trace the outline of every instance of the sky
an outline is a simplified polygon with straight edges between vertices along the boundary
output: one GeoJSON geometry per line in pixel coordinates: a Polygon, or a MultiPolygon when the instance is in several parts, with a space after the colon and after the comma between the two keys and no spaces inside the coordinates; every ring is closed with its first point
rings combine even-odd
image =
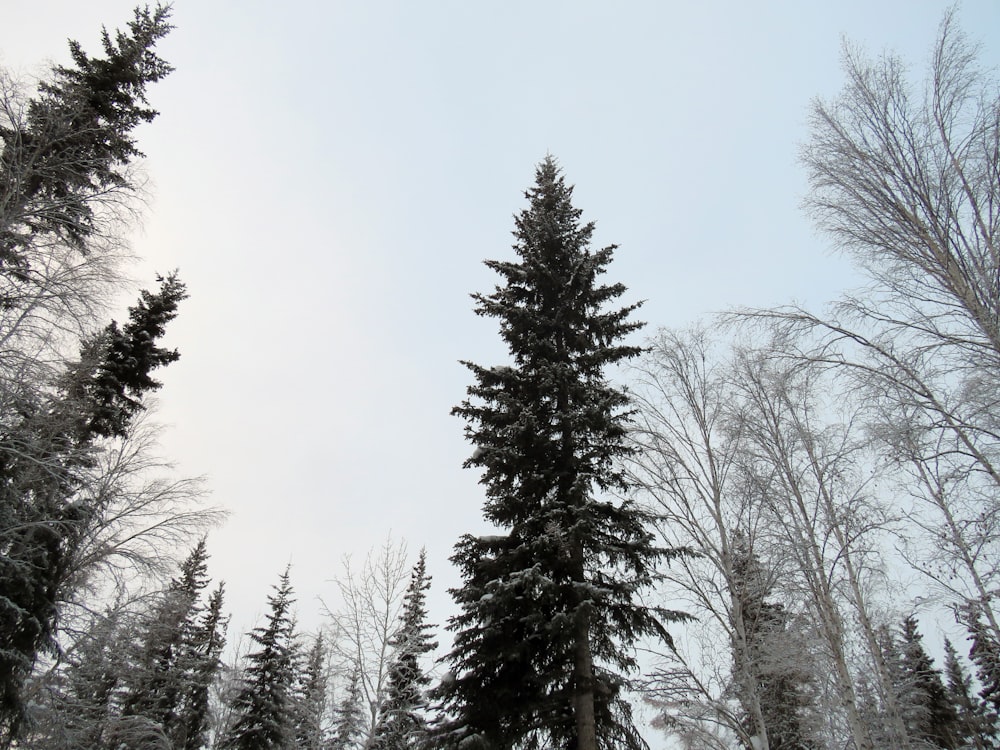
{"type": "MultiPolygon", "coordinates": [[[[941,16],[950,4],[929,0],[734,2],[449,1],[287,2],[176,0],[172,32],[159,51],[177,70],[149,92],[160,117],[137,133],[150,189],[147,210],[133,240],[138,286],[176,267],[191,292],[166,339],[182,356],[163,373],[157,418],[164,423],[163,450],[183,475],[205,475],[213,503],[230,511],[230,520],[209,535],[210,573],[226,581],[234,634],[252,626],[281,570],[290,562],[302,625],[321,623],[320,596],[332,605],[343,555],[360,559],[390,535],[426,552],[434,582],[430,618],[441,624],[451,612],[446,589],[460,583],[447,558],[461,533],[484,531],[477,474],[460,466],[470,452],[460,420],[449,413],[472,380],[460,359],[490,365],[506,357],[494,322],[474,316],[469,293],[491,291],[497,280],[481,261],[512,257],[510,232],[537,162],[550,153],[560,161],[586,219],[597,221],[596,245],[619,244],[607,279],[628,286],[623,302],[641,301],[647,335],[660,326],[685,326],[734,306],[772,306],[795,301],[817,309],[859,281],[799,208],[807,186],[796,155],[807,138],[810,102],[834,97],[842,86],[841,47],[845,38],[875,54],[897,51],[920,82],[941,16]]],[[[43,74],[45,62],[67,62],[67,37],[97,52],[100,26],[123,26],[131,16],[131,0],[11,0],[0,26],[0,65],[26,76],[43,74]]],[[[1000,3],[968,0],[959,5],[959,23],[982,48],[984,66],[1000,65],[1000,3]]]]}

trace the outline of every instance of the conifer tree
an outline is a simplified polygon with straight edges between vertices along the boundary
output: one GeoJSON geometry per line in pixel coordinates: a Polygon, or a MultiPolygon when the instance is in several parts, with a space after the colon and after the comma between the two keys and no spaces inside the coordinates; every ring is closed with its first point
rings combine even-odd
{"type": "Polygon", "coordinates": [[[290,742],[293,725],[291,694],[294,678],[294,628],[291,612],[293,601],[289,573],[286,569],[268,600],[270,610],[264,625],[253,630],[249,636],[257,648],[248,655],[243,677],[243,685],[232,705],[235,720],[220,745],[227,750],[272,750],[283,747],[290,742]]]}
{"type": "Polygon", "coordinates": [[[324,724],[327,706],[327,680],[325,671],[326,659],[326,649],[322,635],[318,635],[298,671],[293,692],[293,733],[296,749],[301,750],[323,750],[326,743],[324,724]]]}
{"type": "Polygon", "coordinates": [[[333,731],[328,750],[354,750],[360,746],[364,728],[364,723],[361,686],[361,676],[359,668],[355,667],[351,673],[347,691],[342,700],[336,705],[333,731]]]}
{"type": "Polygon", "coordinates": [[[745,535],[735,530],[733,534],[733,581],[731,594],[739,606],[733,608],[742,620],[734,631],[745,633],[746,651],[734,648],[734,681],[737,696],[743,709],[743,723],[749,736],[766,736],[768,749],[773,750],[809,750],[816,746],[807,729],[807,713],[810,706],[809,677],[790,647],[795,638],[788,628],[790,617],[781,603],[770,601],[772,589],[745,535]],[[765,727],[755,726],[751,704],[755,698],[765,727]],[[756,696],[747,694],[755,690],[756,696]]]}
{"type": "Polygon", "coordinates": [[[200,595],[208,583],[206,542],[203,537],[180,566],[180,576],[172,580],[161,600],[148,614],[141,645],[128,676],[129,689],[124,701],[124,714],[129,715],[144,716],[166,728],[178,720],[177,713],[185,686],[183,655],[190,642],[194,625],[201,613],[200,595]]]}
{"type": "Polygon", "coordinates": [[[184,679],[174,721],[167,728],[175,750],[197,750],[207,746],[207,733],[211,717],[209,699],[209,692],[221,665],[221,655],[226,643],[227,618],[223,610],[224,587],[221,582],[210,595],[207,604],[182,647],[179,663],[184,679]]]}
{"type": "Polygon", "coordinates": [[[668,637],[662,623],[679,617],[678,613],[653,611],[638,604],[636,595],[655,578],[654,568],[668,553],[653,546],[646,514],[631,503],[611,501],[603,493],[626,489],[627,481],[615,462],[630,452],[624,440],[630,415],[628,395],[607,383],[605,370],[638,354],[640,349],[622,341],[643,325],[629,319],[638,306],[610,307],[625,291],[624,285],[600,283],[616,248],[590,249],[595,224],[583,222],[554,158],[548,157],[537,166],[535,185],[525,193],[530,205],[515,218],[515,261],[485,261],[503,280],[491,295],[475,294],[476,314],[499,319],[500,333],[509,350],[510,364],[491,367],[465,362],[476,380],[454,413],[467,420],[466,436],[476,449],[464,465],[482,469],[486,495],[484,517],[503,531],[500,535],[462,537],[452,559],[463,575],[463,586],[451,592],[461,611],[448,623],[456,638],[448,658],[452,671],[437,691],[445,715],[435,728],[435,743],[494,749],[574,746],[579,750],[643,746],[621,691],[635,663],[630,646],[641,635],[668,637]]]}
{"type": "Polygon", "coordinates": [[[981,704],[974,696],[971,679],[950,641],[946,638],[944,642],[945,660],[944,672],[945,676],[947,699],[956,712],[957,728],[956,737],[958,747],[979,750],[988,750],[996,746],[996,738],[988,723],[981,704]]]}
{"type": "Polygon", "coordinates": [[[901,628],[901,641],[900,645],[901,665],[900,703],[911,739],[922,741],[939,748],[958,748],[958,718],[954,707],[949,700],[940,671],[935,668],[931,659],[924,649],[916,618],[911,615],[904,618],[901,628]]]}
{"type": "Polygon", "coordinates": [[[144,291],[138,304],[129,310],[130,321],[120,329],[113,321],[102,333],[84,343],[80,361],[68,370],[59,389],[41,396],[35,403],[24,403],[17,422],[0,426],[0,605],[0,747],[16,736],[24,713],[20,690],[40,650],[53,647],[54,626],[60,603],[71,597],[73,585],[85,580],[85,572],[78,567],[94,550],[81,549],[101,512],[99,492],[96,499],[80,496],[100,438],[125,438],[142,407],[142,397],[160,385],[149,373],[178,359],[178,353],[156,345],[168,322],[176,316],[179,302],[186,297],[184,285],[173,275],[162,280],[158,293],[144,291]]]}
{"type": "Polygon", "coordinates": [[[993,630],[984,623],[980,608],[974,603],[969,603],[958,610],[958,618],[967,629],[972,642],[969,657],[976,668],[976,676],[981,687],[979,693],[988,724],[992,727],[1000,726],[1000,645],[993,636],[993,630]]]}
{"type": "Polygon", "coordinates": [[[432,582],[426,571],[426,552],[422,550],[413,569],[410,583],[406,592],[399,627],[391,641],[394,651],[389,671],[386,699],[380,711],[380,716],[369,750],[409,750],[420,746],[426,734],[426,701],[425,692],[431,681],[419,662],[438,646],[431,634],[432,626],[427,623],[426,596],[432,582]]]}
{"type": "Polygon", "coordinates": [[[112,35],[105,31],[102,38],[104,57],[90,57],[75,40],[69,43],[74,65],[56,67],[50,80],[41,83],[39,95],[28,103],[26,118],[17,117],[7,108],[0,123],[0,269],[17,271],[21,285],[29,285],[40,276],[31,273],[34,247],[60,242],[86,254],[90,249],[90,241],[104,230],[100,209],[109,196],[134,190],[128,170],[133,159],[142,156],[131,134],[139,124],[153,120],[158,113],[147,105],[146,88],[171,73],[172,67],[153,52],[157,42],[171,30],[169,6],[137,8],[127,30],[112,35]]]}

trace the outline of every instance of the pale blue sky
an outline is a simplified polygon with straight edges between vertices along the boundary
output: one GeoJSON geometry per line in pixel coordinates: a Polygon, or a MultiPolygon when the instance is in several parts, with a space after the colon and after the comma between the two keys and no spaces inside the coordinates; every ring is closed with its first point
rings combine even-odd
{"type": "MultiPolygon", "coordinates": [[[[742,2],[221,2],[177,0],[174,30],[161,49],[177,71],[150,93],[162,116],[139,135],[153,194],[135,249],[157,271],[179,268],[192,293],[169,335],[183,357],[164,374],[161,417],[172,425],[164,446],[184,472],[207,475],[217,503],[233,511],[229,523],[211,535],[212,573],[227,580],[234,631],[247,628],[284,564],[291,559],[303,623],[313,623],[342,553],[362,554],[391,532],[427,549],[436,589],[432,618],[442,623],[448,612],[444,588],[458,581],[446,560],[459,534],[480,528],[481,492],[475,474],[459,467],[467,452],[460,421],[448,415],[471,379],[456,360],[499,361],[504,354],[493,322],[474,317],[468,293],[491,289],[495,279],[480,261],[510,256],[512,220],[538,160],[551,151],[561,162],[586,218],[598,221],[597,241],[621,245],[608,278],[628,285],[627,301],[646,299],[641,315],[651,326],[688,324],[714,310],[800,301],[818,307],[852,282],[845,263],[831,255],[799,209],[805,178],[795,159],[813,96],[834,96],[842,82],[838,60],[843,35],[876,54],[891,48],[907,58],[918,81],[946,2],[742,2]]],[[[0,62],[27,70],[45,58],[66,60],[65,38],[73,36],[95,51],[99,24],[122,25],[130,15],[131,0],[16,0],[0,26],[0,62]]],[[[980,0],[960,4],[960,25],[984,46],[984,63],[1000,62],[1000,3],[980,0]]]]}

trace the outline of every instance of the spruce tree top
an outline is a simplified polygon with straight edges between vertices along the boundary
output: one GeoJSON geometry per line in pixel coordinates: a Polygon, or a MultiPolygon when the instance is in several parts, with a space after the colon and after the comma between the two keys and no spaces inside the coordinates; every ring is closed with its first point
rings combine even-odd
{"type": "Polygon", "coordinates": [[[515,217],[514,246],[519,261],[484,261],[506,281],[489,295],[473,294],[478,315],[499,318],[501,335],[509,348],[513,366],[484,367],[464,361],[478,382],[468,388],[469,398],[453,411],[468,420],[467,436],[477,449],[465,467],[483,467],[489,498],[484,512],[489,520],[500,525],[516,524],[525,518],[511,501],[513,494],[535,498],[556,490],[564,503],[572,493],[581,502],[595,484],[601,489],[625,487],[622,475],[613,467],[613,459],[628,452],[624,445],[628,398],[624,393],[605,384],[604,368],[639,354],[642,349],[619,342],[644,324],[628,320],[640,303],[609,311],[604,309],[626,291],[623,284],[604,285],[598,282],[614,256],[615,244],[595,251],[589,247],[595,223],[581,224],[581,211],[572,205],[573,187],[565,183],[555,159],[547,156],[536,168],[535,185],[524,193],[530,204],[515,217]],[[574,486],[559,487],[559,478],[573,480],[574,486]]]}
{"type": "Polygon", "coordinates": [[[642,635],[669,637],[662,625],[684,615],[644,606],[639,594],[656,578],[656,565],[676,553],[654,547],[647,514],[631,502],[601,496],[608,489],[628,489],[618,460],[632,452],[625,438],[630,412],[628,395],[605,380],[605,369],[642,351],[622,342],[643,325],[629,319],[638,305],[615,306],[626,287],[601,282],[616,246],[591,249],[594,223],[584,223],[555,160],[549,156],[538,165],[526,208],[515,216],[515,260],[486,262],[502,279],[491,294],[473,294],[476,314],[496,318],[510,355],[507,365],[488,367],[464,361],[475,377],[465,400],[452,411],[466,420],[466,436],[476,448],[464,466],[480,468],[485,489],[484,517],[504,532],[493,536],[462,536],[451,559],[460,569],[464,585],[450,591],[461,611],[447,625],[456,637],[447,661],[452,669],[434,693],[442,712],[431,731],[434,747],[536,750],[569,747],[592,750],[594,730],[601,747],[640,748],[645,746],[631,719],[630,707],[621,692],[635,664],[633,644],[642,635]]]}

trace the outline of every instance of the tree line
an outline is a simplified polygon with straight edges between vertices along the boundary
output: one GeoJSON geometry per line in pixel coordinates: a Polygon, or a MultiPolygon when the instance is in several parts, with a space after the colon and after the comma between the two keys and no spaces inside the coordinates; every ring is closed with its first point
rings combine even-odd
{"type": "Polygon", "coordinates": [[[513,258],[485,261],[500,279],[493,292],[473,295],[475,314],[496,319],[508,358],[496,364],[465,363],[473,380],[454,414],[464,421],[493,534],[462,536],[452,556],[463,583],[452,590],[451,648],[433,665],[437,639],[425,607],[430,581],[423,552],[411,566],[403,547],[388,541],[357,569],[346,559],[325,630],[299,632],[290,569],[278,576],[261,621],[234,650],[224,607],[224,585],[210,581],[205,533],[221,516],[203,505],[199,483],[174,477],[157,453],[155,428],[146,413],[156,371],[180,357],[159,343],[187,293],[176,272],[159,277],[119,322],[109,319],[126,251],[123,236],[139,196],[134,128],[155,118],[145,90],[172,70],[155,46],[171,30],[169,6],[139,8],[125,30],[104,34],[97,58],[71,42],[71,65],[55,67],[33,93],[4,76],[0,85],[0,746],[48,748],[204,748],[638,750],[648,745],[632,714],[636,699],[654,708],[657,726],[684,747],[757,749],[1000,748],[1000,626],[997,619],[1000,452],[1000,96],[950,11],[943,20],[922,89],[911,83],[902,60],[845,50],[846,87],[834,101],[814,103],[802,161],[810,178],[807,206],[820,229],[856,261],[868,283],[818,313],[797,307],[733,311],[685,330],[659,329],[643,345],[625,285],[604,281],[617,247],[591,248],[592,234],[554,157],[542,160],[515,221],[513,258]],[[624,372],[628,387],[611,382],[611,368],[624,372]]]}

